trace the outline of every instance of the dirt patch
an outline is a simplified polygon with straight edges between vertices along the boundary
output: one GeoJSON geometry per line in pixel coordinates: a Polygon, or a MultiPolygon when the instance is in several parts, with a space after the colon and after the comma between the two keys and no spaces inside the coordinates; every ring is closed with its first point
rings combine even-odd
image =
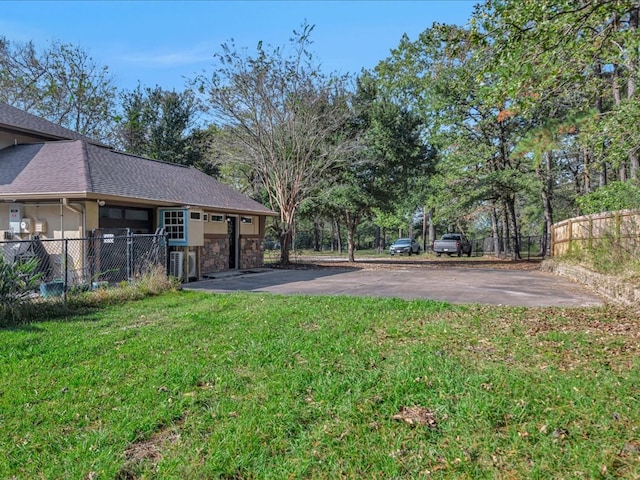
{"type": "Polygon", "coordinates": [[[146,464],[150,464],[153,469],[162,458],[164,450],[169,446],[178,442],[180,438],[179,425],[183,422],[181,421],[165,427],[151,435],[149,439],[138,441],[131,444],[124,453],[125,461],[123,466],[116,477],[119,480],[135,480],[140,478],[138,474],[141,465],[146,464]]]}
{"type": "Polygon", "coordinates": [[[402,406],[398,414],[392,416],[392,419],[402,421],[410,425],[423,425],[432,428],[437,428],[438,424],[434,412],[427,408],[419,406],[414,406],[410,407],[402,406]]]}

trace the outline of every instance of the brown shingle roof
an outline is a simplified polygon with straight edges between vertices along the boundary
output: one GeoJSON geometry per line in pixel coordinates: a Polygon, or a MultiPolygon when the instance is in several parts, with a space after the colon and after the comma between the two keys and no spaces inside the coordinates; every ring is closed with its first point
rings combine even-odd
{"type": "Polygon", "coordinates": [[[91,139],[85,136],[44,119],[16,108],[5,103],[0,102],[0,129],[37,137],[41,140],[84,140],[92,144],[106,146],[105,144],[91,139]]]}
{"type": "Polygon", "coordinates": [[[194,168],[137,157],[97,146],[82,140],[11,146],[0,150],[0,195],[44,195],[49,194],[72,195],[95,194],[147,200],[151,203],[159,202],[206,207],[229,211],[273,215],[272,211],[241,193],[194,168]]]}

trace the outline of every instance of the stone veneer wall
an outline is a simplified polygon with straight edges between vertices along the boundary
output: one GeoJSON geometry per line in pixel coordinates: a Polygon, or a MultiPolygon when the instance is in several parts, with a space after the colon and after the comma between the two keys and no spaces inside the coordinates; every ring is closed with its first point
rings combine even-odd
{"type": "Polygon", "coordinates": [[[202,274],[213,273],[228,270],[229,268],[229,244],[226,236],[218,237],[217,236],[205,235],[204,244],[201,248],[201,253],[200,257],[201,269],[202,274]]]}
{"type": "Polygon", "coordinates": [[[240,237],[240,268],[244,269],[251,268],[258,268],[263,266],[264,253],[263,251],[261,238],[257,237],[240,237]]]}
{"type": "Polygon", "coordinates": [[[634,306],[640,309],[640,288],[619,278],[606,275],[591,271],[578,265],[567,264],[553,259],[548,259],[543,262],[541,266],[541,270],[553,273],[562,276],[570,278],[586,286],[615,303],[620,304],[634,306]]]}
{"type": "MultiPolygon", "coordinates": [[[[225,271],[229,269],[229,244],[227,236],[205,235],[204,244],[201,248],[200,263],[201,261],[201,273],[204,275],[221,271],[225,271]]],[[[257,237],[240,237],[239,269],[258,268],[263,266],[263,251],[261,238],[257,237]]]]}

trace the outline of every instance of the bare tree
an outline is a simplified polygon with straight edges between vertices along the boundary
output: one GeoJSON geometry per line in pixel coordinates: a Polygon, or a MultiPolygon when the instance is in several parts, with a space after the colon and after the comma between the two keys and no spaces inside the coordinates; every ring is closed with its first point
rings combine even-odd
{"type": "Polygon", "coordinates": [[[39,50],[30,42],[22,44],[12,43],[4,37],[0,37],[0,100],[18,108],[43,117],[53,122],[77,132],[99,140],[108,140],[114,116],[116,96],[116,86],[107,66],[100,66],[81,48],[73,45],[53,42],[46,48],[39,50]]]}
{"type": "Polygon", "coordinates": [[[222,52],[215,55],[216,69],[210,77],[201,77],[195,80],[201,92],[205,93],[215,121],[227,133],[221,137],[229,140],[226,150],[227,160],[244,165],[254,170],[267,193],[272,207],[280,212],[281,263],[288,264],[295,213],[302,200],[317,187],[319,181],[337,161],[342,144],[338,137],[348,115],[345,77],[323,74],[309,51],[312,26],[304,24],[300,32],[295,32],[290,41],[290,48],[264,48],[260,41],[253,57],[244,49],[238,49],[233,42],[223,45],[222,52]]]}

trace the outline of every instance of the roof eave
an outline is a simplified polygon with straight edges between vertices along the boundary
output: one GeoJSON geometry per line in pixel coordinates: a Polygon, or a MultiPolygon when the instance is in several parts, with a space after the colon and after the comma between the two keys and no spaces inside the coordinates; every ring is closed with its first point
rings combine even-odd
{"type": "Polygon", "coordinates": [[[231,208],[222,206],[194,204],[176,201],[164,200],[136,197],[128,197],[109,194],[101,194],[97,192],[53,192],[47,193],[25,192],[17,194],[9,193],[0,193],[0,202],[9,203],[25,201],[37,201],[41,200],[50,201],[54,200],[59,202],[63,198],[75,200],[102,200],[108,202],[119,202],[150,205],[157,207],[177,208],[185,206],[187,207],[225,212],[226,213],[265,216],[277,216],[277,213],[269,210],[263,210],[244,208],[231,208]]]}

